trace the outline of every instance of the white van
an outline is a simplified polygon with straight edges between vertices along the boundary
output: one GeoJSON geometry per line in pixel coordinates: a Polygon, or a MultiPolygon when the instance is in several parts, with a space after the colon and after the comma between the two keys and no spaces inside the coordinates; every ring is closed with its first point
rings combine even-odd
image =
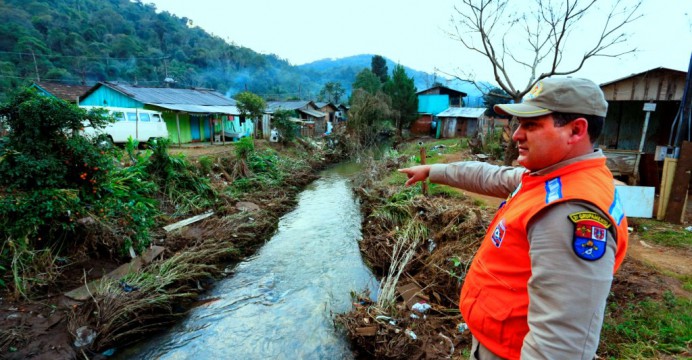
{"type": "Polygon", "coordinates": [[[101,134],[107,134],[114,143],[127,143],[129,136],[137,140],[141,143],[145,143],[151,139],[162,138],[168,138],[169,134],[161,113],[156,111],[143,109],[130,108],[79,106],[86,110],[97,108],[102,108],[107,110],[109,115],[113,117],[115,121],[108,124],[105,128],[97,130],[90,126],[85,127],[83,133],[86,136],[95,136],[101,134]]]}

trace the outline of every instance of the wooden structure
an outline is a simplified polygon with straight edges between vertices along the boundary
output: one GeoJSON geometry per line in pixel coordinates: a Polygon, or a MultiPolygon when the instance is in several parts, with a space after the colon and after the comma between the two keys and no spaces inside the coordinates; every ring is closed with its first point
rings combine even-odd
{"type": "Polygon", "coordinates": [[[475,108],[451,107],[437,115],[440,126],[437,138],[472,137],[476,135],[479,129],[479,119],[484,116],[486,109],[484,108],[475,108]]]}
{"type": "MultiPolygon", "coordinates": [[[[637,174],[644,164],[637,166],[637,157],[644,154],[654,154],[657,146],[668,145],[672,125],[680,105],[685,85],[686,72],[660,67],[601,84],[600,86],[609,104],[608,112],[604,126],[603,132],[596,144],[601,147],[608,158],[608,166],[615,175],[633,177],[630,182],[637,182],[637,174]],[[644,104],[655,104],[655,111],[649,112],[650,118],[646,121],[647,115],[644,109],[644,104]]],[[[642,185],[659,186],[652,183],[642,185]]]]}
{"type": "Polygon", "coordinates": [[[271,101],[267,103],[267,113],[271,115],[278,110],[284,110],[293,111],[297,117],[291,120],[300,125],[299,136],[304,137],[320,136],[324,134],[326,130],[327,113],[322,112],[317,109],[317,105],[311,101],[271,101]]]}
{"type": "Polygon", "coordinates": [[[91,87],[86,85],[74,85],[57,83],[47,82],[34,82],[31,86],[31,88],[35,88],[40,93],[48,96],[52,96],[63,100],[70,103],[79,105],[79,97],[85,94],[91,87]]]}

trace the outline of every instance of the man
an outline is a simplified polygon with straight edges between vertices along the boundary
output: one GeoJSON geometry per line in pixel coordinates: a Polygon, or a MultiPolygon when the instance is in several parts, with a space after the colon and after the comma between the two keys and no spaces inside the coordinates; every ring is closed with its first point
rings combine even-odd
{"type": "Polygon", "coordinates": [[[408,175],[407,187],[429,177],[431,182],[445,184],[483,194],[507,198],[493,219],[465,278],[461,293],[460,310],[473,336],[472,359],[593,359],[597,349],[606,303],[614,273],[624,258],[628,239],[627,222],[603,154],[592,146],[602,129],[608,105],[599,87],[589,80],[568,78],[549,78],[538,82],[521,104],[494,105],[495,112],[516,116],[520,125],[512,136],[519,150],[518,162],[523,168],[502,167],[478,162],[466,162],[417,166],[398,170],[408,175]]]}

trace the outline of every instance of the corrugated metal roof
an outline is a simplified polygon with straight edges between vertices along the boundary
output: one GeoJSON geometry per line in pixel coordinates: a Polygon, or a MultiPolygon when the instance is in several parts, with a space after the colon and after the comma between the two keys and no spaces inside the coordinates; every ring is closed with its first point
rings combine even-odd
{"type": "Polygon", "coordinates": [[[127,95],[145,104],[181,104],[196,105],[215,106],[236,106],[236,101],[225,96],[213,90],[207,89],[186,89],[164,88],[150,88],[111,83],[103,83],[103,84],[127,95]]]}
{"type": "Polygon", "coordinates": [[[267,109],[270,113],[280,109],[285,110],[296,110],[304,107],[311,103],[309,101],[271,101],[267,103],[267,109]]]}
{"type": "Polygon", "coordinates": [[[150,103],[149,105],[155,106],[170,110],[187,112],[190,113],[213,114],[241,115],[240,111],[238,110],[237,106],[232,105],[224,106],[208,106],[202,105],[180,104],[164,104],[150,103]]]}
{"type": "Polygon", "coordinates": [[[299,109],[296,111],[302,112],[317,118],[325,117],[327,115],[326,113],[315,110],[307,109],[299,109]]]}
{"type": "Polygon", "coordinates": [[[479,108],[457,107],[450,107],[438,114],[437,113],[437,117],[456,117],[473,118],[477,118],[481,116],[488,109],[484,108],[479,108]]]}

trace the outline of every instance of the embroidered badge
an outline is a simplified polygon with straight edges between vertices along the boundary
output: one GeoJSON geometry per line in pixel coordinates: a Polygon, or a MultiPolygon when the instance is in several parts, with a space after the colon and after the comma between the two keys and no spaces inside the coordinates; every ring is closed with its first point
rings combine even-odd
{"type": "Polygon", "coordinates": [[[535,85],[530,92],[526,95],[526,99],[532,99],[536,97],[542,93],[543,89],[543,82],[541,81],[535,84],[535,85]]]}
{"type": "Polygon", "coordinates": [[[570,214],[569,218],[575,225],[575,229],[572,247],[577,256],[585,260],[594,261],[600,259],[605,254],[607,237],[607,230],[611,225],[609,221],[596,213],[587,211],[583,211],[570,214]]]}
{"type": "Polygon", "coordinates": [[[491,239],[492,239],[494,245],[498,248],[500,247],[503,240],[505,236],[506,230],[505,221],[506,220],[502,219],[495,228],[492,235],[491,239]]]}

